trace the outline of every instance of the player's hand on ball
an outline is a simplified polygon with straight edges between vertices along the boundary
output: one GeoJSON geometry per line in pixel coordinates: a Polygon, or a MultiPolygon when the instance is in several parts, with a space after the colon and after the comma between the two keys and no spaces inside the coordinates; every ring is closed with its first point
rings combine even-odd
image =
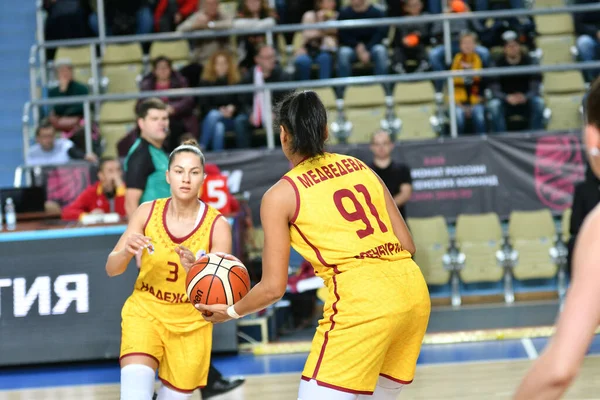
{"type": "Polygon", "coordinates": [[[180,261],[183,268],[184,268],[187,274],[188,270],[192,267],[196,260],[196,258],[193,252],[184,246],[178,245],[180,246],[175,247],[175,251],[178,255],[180,257],[180,261]]]}
{"type": "Polygon", "coordinates": [[[199,304],[200,303],[193,305],[203,314],[203,318],[207,321],[215,323],[220,323],[225,322],[232,319],[227,313],[228,305],[220,304],[211,305],[199,304]]]}

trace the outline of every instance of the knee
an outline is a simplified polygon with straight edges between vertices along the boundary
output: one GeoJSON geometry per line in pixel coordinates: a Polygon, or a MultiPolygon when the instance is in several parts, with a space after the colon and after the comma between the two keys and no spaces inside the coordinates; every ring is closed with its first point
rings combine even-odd
{"type": "Polygon", "coordinates": [[[330,64],[332,60],[332,57],[330,53],[326,52],[322,52],[317,56],[316,61],[320,64],[330,64]]]}
{"type": "Polygon", "coordinates": [[[500,99],[494,98],[488,102],[488,107],[491,113],[498,115],[502,113],[503,107],[502,101],[500,99]]]}
{"type": "Polygon", "coordinates": [[[338,54],[339,62],[349,63],[351,58],[354,54],[354,50],[352,48],[345,46],[344,46],[339,49],[338,54]]]}
{"type": "Polygon", "coordinates": [[[545,104],[544,100],[540,97],[539,96],[535,96],[531,98],[531,104],[533,109],[539,112],[543,112],[544,108],[545,108],[545,104]]]}
{"type": "Polygon", "coordinates": [[[216,121],[220,119],[221,117],[221,113],[219,110],[215,109],[214,109],[210,111],[209,112],[205,118],[207,120],[212,121],[216,121]]]}
{"type": "Polygon", "coordinates": [[[308,55],[303,54],[301,55],[300,55],[296,58],[295,63],[297,66],[306,67],[310,67],[312,63],[312,61],[308,55]]]}
{"type": "Polygon", "coordinates": [[[594,40],[591,36],[587,35],[582,35],[577,38],[576,43],[577,48],[581,50],[591,50],[593,49],[595,45],[595,41],[594,40]]]}
{"type": "Polygon", "coordinates": [[[191,399],[193,395],[193,392],[183,392],[177,391],[168,387],[163,384],[158,391],[157,400],[184,400],[191,399]]]}
{"type": "Polygon", "coordinates": [[[385,47],[381,44],[377,44],[372,47],[371,52],[374,57],[387,57],[387,51],[385,47]]]}

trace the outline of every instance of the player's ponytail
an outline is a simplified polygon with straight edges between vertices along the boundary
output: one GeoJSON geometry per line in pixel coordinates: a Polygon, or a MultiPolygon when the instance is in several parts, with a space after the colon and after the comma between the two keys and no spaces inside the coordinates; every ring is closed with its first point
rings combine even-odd
{"type": "Polygon", "coordinates": [[[317,94],[313,91],[294,92],[284,99],[279,105],[276,112],[277,126],[283,126],[288,133],[292,136],[291,151],[296,154],[306,157],[313,157],[324,153],[324,146],[327,136],[327,114],[324,106],[317,94]]]}
{"type": "Polygon", "coordinates": [[[202,167],[204,168],[205,162],[205,157],[199,146],[197,141],[194,139],[187,139],[179,146],[172,151],[169,156],[169,160],[168,167],[169,169],[175,157],[178,153],[187,152],[193,153],[197,155],[200,159],[202,167]]]}

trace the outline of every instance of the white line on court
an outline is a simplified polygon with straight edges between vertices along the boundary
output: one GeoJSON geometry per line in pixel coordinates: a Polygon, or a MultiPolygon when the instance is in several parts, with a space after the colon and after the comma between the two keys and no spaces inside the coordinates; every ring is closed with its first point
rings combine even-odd
{"type": "Polygon", "coordinates": [[[538,358],[538,353],[531,339],[529,338],[523,338],[522,337],[521,342],[529,359],[534,359],[538,358]]]}

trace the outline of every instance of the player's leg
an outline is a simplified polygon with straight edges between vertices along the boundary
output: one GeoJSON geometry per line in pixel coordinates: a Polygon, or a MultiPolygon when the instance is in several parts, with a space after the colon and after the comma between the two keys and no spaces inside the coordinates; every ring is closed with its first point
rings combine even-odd
{"type": "Polygon", "coordinates": [[[152,399],[154,392],[155,372],[158,366],[156,360],[150,357],[142,355],[135,355],[121,359],[120,386],[121,400],[148,400],[152,399]]]}
{"type": "Polygon", "coordinates": [[[122,316],[122,333],[120,357],[121,373],[121,400],[151,400],[154,392],[155,373],[163,354],[163,348],[157,324],[150,319],[146,312],[130,298],[123,307],[122,316]]]}
{"type": "Polygon", "coordinates": [[[430,299],[426,284],[418,266],[412,261],[404,261],[404,282],[391,282],[403,287],[402,293],[406,294],[395,303],[399,307],[390,306],[390,311],[395,311],[394,320],[395,325],[390,333],[391,342],[387,350],[381,370],[376,389],[371,399],[378,400],[395,400],[401,392],[403,386],[412,382],[415,374],[417,360],[419,356],[423,339],[427,328],[430,311],[430,299]]]}
{"type": "Polygon", "coordinates": [[[205,386],[207,382],[212,344],[212,325],[204,322],[198,322],[198,327],[188,332],[181,332],[166,326],[162,336],[165,347],[165,352],[159,368],[158,377],[166,388],[161,390],[167,397],[162,398],[160,392],[157,400],[174,399],[179,398],[183,399],[189,397],[181,397],[205,386]],[[180,397],[172,397],[179,393],[180,397]]]}
{"type": "Polygon", "coordinates": [[[163,383],[160,388],[158,392],[157,400],[184,400],[191,399],[193,395],[193,391],[188,391],[182,392],[174,389],[167,386],[163,383]]]}
{"type": "Polygon", "coordinates": [[[314,380],[307,381],[303,379],[300,383],[298,396],[298,400],[312,400],[316,399],[339,400],[356,400],[358,395],[340,391],[327,387],[318,385],[318,383],[314,380]]]}
{"type": "Polygon", "coordinates": [[[360,400],[397,400],[400,394],[404,384],[395,381],[382,376],[380,376],[378,380],[376,388],[373,394],[369,396],[360,395],[357,399],[360,400]]]}

